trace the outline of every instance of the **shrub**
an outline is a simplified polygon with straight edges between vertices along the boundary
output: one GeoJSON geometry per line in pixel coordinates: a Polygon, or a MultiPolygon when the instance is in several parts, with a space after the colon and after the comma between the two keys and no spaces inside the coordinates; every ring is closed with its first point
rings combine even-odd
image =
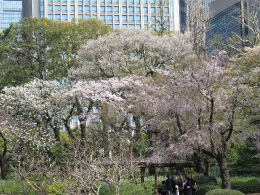
{"type": "Polygon", "coordinates": [[[195,179],[198,185],[217,185],[217,179],[215,177],[211,176],[196,176],[196,177],[195,179]]]}
{"type": "Polygon", "coordinates": [[[204,195],[209,191],[217,189],[221,189],[221,187],[217,185],[207,185],[203,184],[205,185],[198,185],[198,187],[196,191],[196,195],[204,195]]]}
{"type": "Polygon", "coordinates": [[[47,191],[49,195],[60,195],[65,194],[66,190],[66,187],[62,184],[58,182],[54,182],[51,184],[46,186],[46,191],[47,191]]]}
{"type": "Polygon", "coordinates": [[[153,194],[153,187],[151,185],[147,185],[138,183],[136,184],[129,181],[125,181],[127,182],[123,182],[120,187],[120,195],[138,195],[153,194]]]}
{"type": "Polygon", "coordinates": [[[260,185],[257,177],[232,177],[231,180],[231,188],[235,190],[237,190],[246,194],[255,193],[260,192],[260,185]]]}
{"type": "Polygon", "coordinates": [[[207,192],[206,195],[245,195],[245,194],[239,191],[235,190],[220,189],[215,189],[217,190],[212,190],[207,192]]]}

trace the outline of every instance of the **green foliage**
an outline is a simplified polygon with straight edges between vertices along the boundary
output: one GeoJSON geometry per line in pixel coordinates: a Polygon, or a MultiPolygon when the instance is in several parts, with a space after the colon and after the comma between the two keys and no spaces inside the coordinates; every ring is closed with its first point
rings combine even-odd
{"type": "Polygon", "coordinates": [[[31,195],[37,195],[37,194],[33,189],[28,186],[23,186],[23,184],[20,180],[14,179],[10,179],[8,180],[0,180],[0,194],[11,195],[15,195],[24,194],[26,191],[26,194],[31,195]]]}
{"type": "MultiPolygon", "coordinates": [[[[154,178],[152,177],[147,177],[149,178],[145,178],[145,183],[143,184],[140,183],[140,181],[138,181],[135,183],[129,180],[125,180],[120,186],[120,190],[119,191],[120,195],[146,195],[153,194],[154,190],[154,178]]],[[[100,195],[114,195],[115,193],[115,187],[112,185],[111,184],[103,183],[103,184],[100,190],[100,195]]],[[[161,177],[158,181],[159,185],[160,179],[162,180],[162,178],[161,177]]]]}
{"type": "Polygon", "coordinates": [[[148,157],[149,154],[146,149],[148,148],[150,144],[149,141],[148,135],[144,132],[142,132],[142,135],[141,140],[137,141],[135,144],[134,151],[138,157],[148,157]]]}
{"type": "Polygon", "coordinates": [[[51,184],[46,186],[46,192],[50,195],[62,195],[66,193],[66,186],[65,188],[64,184],[58,182],[54,182],[51,184]]]}
{"type": "Polygon", "coordinates": [[[70,68],[79,66],[76,58],[77,52],[82,44],[84,44],[90,39],[95,39],[112,31],[112,28],[104,25],[102,21],[98,19],[82,19],[77,22],[66,22],[56,21],[45,18],[23,18],[21,21],[15,24],[11,24],[9,28],[5,29],[0,36],[0,90],[5,86],[14,86],[25,83],[36,78],[47,80],[57,79],[57,80],[62,81],[62,79],[67,77],[67,70],[70,68]]]}
{"type": "Polygon", "coordinates": [[[245,194],[236,190],[219,189],[215,189],[217,190],[212,190],[206,193],[206,195],[245,195],[245,194]]]}
{"type": "Polygon", "coordinates": [[[260,185],[258,181],[259,178],[257,177],[231,177],[231,188],[235,190],[237,190],[246,194],[253,193],[255,193],[260,192],[260,185]]]}
{"type": "Polygon", "coordinates": [[[153,194],[153,190],[154,188],[150,185],[146,184],[142,184],[138,183],[136,184],[129,181],[125,181],[127,182],[123,182],[120,187],[120,195],[140,195],[149,194],[153,194]]]}
{"type": "Polygon", "coordinates": [[[196,191],[196,195],[204,195],[209,191],[217,189],[221,189],[221,187],[217,185],[209,185],[205,184],[199,185],[198,183],[198,187],[196,191]]]}
{"type": "Polygon", "coordinates": [[[198,185],[217,185],[218,183],[217,184],[217,179],[215,177],[211,176],[204,176],[200,175],[202,176],[196,176],[196,179],[195,179],[198,185]]]}

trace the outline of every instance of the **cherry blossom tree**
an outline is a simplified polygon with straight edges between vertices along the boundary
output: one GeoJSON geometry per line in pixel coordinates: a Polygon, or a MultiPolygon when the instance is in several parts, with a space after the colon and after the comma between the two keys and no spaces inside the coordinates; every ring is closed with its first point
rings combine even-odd
{"type": "Polygon", "coordinates": [[[70,73],[70,77],[75,78],[83,78],[87,79],[98,78],[103,78],[122,77],[131,74],[143,75],[146,74],[152,74],[154,67],[164,67],[170,65],[176,66],[188,55],[192,52],[192,47],[189,43],[189,34],[183,34],[177,33],[161,36],[157,36],[154,31],[132,30],[121,30],[112,33],[104,37],[100,37],[98,40],[88,41],[86,45],[82,46],[78,54],[78,58],[82,65],[79,69],[71,69],[70,73]]]}

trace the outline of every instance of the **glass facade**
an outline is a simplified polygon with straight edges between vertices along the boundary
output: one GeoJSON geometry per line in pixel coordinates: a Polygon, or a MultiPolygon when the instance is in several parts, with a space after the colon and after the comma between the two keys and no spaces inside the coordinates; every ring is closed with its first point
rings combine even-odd
{"type": "MultiPolygon", "coordinates": [[[[112,26],[114,29],[119,28],[161,28],[157,21],[161,20],[162,21],[159,4],[157,0],[150,1],[144,0],[81,0],[68,1],[64,0],[47,0],[44,4],[44,9],[45,11],[44,16],[50,18],[57,19],[55,20],[70,21],[74,17],[78,19],[83,18],[98,18],[102,20],[104,24],[112,26]]],[[[166,24],[168,29],[173,30],[173,10],[173,5],[172,1],[167,1],[169,2],[160,7],[164,10],[164,16],[166,20],[166,24]]]]}
{"type": "Polygon", "coordinates": [[[9,27],[10,23],[15,22],[17,22],[22,19],[22,0],[0,0],[0,31],[2,31],[4,29],[9,27]]]}

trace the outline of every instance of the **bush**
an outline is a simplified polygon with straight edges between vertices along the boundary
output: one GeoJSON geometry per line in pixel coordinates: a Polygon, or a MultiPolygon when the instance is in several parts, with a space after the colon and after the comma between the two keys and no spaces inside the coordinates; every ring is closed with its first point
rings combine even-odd
{"type": "Polygon", "coordinates": [[[153,194],[153,190],[154,190],[152,186],[151,185],[139,184],[141,183],[136,184],[129,181],[125,181],[127,182],[123,182],[120,187],[120,195],[138,195],[153,194]]]}
{"type": "Polygon", "coordinates": [[[62,184],[58,182],[54,182],[51,184],[46,186],[46,191],[47,191],[49,195],[60,195],[65,194],[66,190],[66,187],[62,184]]]}
{"type": "Polygon", "coordinates": [[[257,177],[232,177],[231,180],[231,188],[235,190],[237,190],[246,194],[255,193],[259,193],[260,191],[260,185],[257,177]]]}
{"type": "Polygon", "coordinates": [[[196,177],[195,179],[198,185],[217,185],[217,179],[215,177],[211,176],[196,176],[196,177]]]}
{"type": "Polygon", "coordinates": [[[217,190],[212,190],[207,192],[206,195],[245,195],[245,194],[239,191],[235,190],[220,189],[215,189],[217,190]]]}
{"type": "Polygon", "coordinates": [[[205,185],[198,185],[198,187],[196,191],[196,195],[204,195],[209,191],[217,189],[221,189],[221,187],[217,185],[207,185],[203,184],[205,185]]]}

